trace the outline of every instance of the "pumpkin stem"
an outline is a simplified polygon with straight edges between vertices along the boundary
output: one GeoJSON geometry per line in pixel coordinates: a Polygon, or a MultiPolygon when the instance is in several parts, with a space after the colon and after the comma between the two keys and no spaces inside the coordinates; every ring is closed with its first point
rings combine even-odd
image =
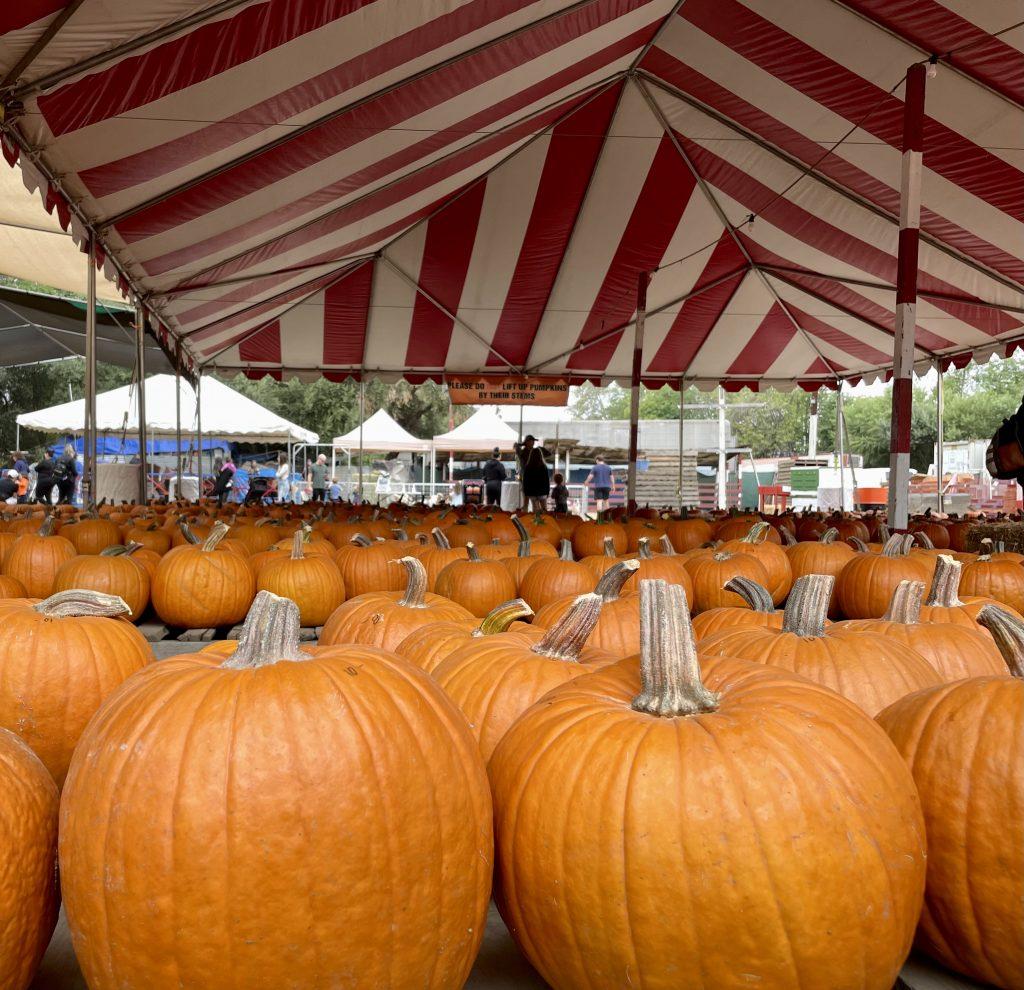
{"type": "Polygon", "coordinates": [[[778,529],[783,543],[787,546],[792,546],[797,545],[798,542],[793,534],[787,526],[779,526],[778,529]]]}
{"type": "Polygon", "coordinates": [[[958,593],[960,584],[962,563],[951,556],[942,554],[937,557],[935,570],[930,590],[924,605],[950,608],[959,606],[964,603],[959,600],[958,593]]]}
{"type": "Polygon", "coordinates": [[[902,552],[901,556],[906,556],[914,546],[915,540],[913,534],[903,534],[902,539],[902,552]]]}
{"type": "Polygon", "coordinates": [[[427,546],[429,543],[429,538],[427,534],[419,531],[416,535],[416,539],[421,546],[427,546]]]}
{"type": "Polygon", "coordinates": [[[532,546],[530,538],[525,539],[520,541],[517,548],[517,557],[527,557],[531,556],[532,546]]]}
{"type": "Polygon", "coordinates": [[[418,558],[406,556],[390,562],[394,564],[398,564],[406,568],[408,579],[405,593],[398,603],[404,607],[415,608],[426,608],[425,596],[427,589],[427,576],[425,568],[418,558]]]}
{"type": "Polygon", "coordinates": [[[274,519],[270,517],[266,517],[256,521],[254,526],[258,528],[265,525],[269,525],[275,523],[274,519]]]}
{"type": "Polygon", "coordinates": [[[120,597],[90,590],[76,589],[59,592],[32,606],[35,611],[48,618],[94,616],[105,617],[132,616],[132,611],[125,601],[120,597]]]}
{"type": "Polygon", "coordinates": [[[890,539],[890,530],[885,522],[879,522],[877,529],[877,537],[879,541],[884,544],[890,539]]]}
{"type": "Polygon", "coordinates": [[[451,544],[443,530],[439,527],[434,527],[431,531],[436,547],[440,549],[451,549],[451,544]]]}
{"type": "Polygon", "coordinates": [[[682,717],[711,712],[718,708],[718,696],[706,689],[701,680],[699,662],[685,595],[682,587],[659,580],[642,580],[640,584],[641,623],[640,692],[632,701],[631,708],[635,711],[660,717],[682,717]]]}
{"type": "Polygon", "coordinates": [[[187,521],[183,518],[178,520],[178,526],[186,541],[186,543],[193,545],[197,545],[201,542],[192,530],[187,521]]]}
{"type": "Polygon", "coordinates": [[[202,545],[203,552],[213,552],[229,531],[229,527],[221,521],[218,521],[213,527],[210,533],[202,545]]]}
{"type": "Polygon", "coordinates": [[[572,546],[570,541],[564,538],[560,543],[560,547],[559,558],[564,561],[572,561],[573,559],[572,546]]]}
{"type": "Polygon", "coordinates": [[[295,532],[293,539],[293,543],[291,553],[291,560],[297,560],[304,559],[304,552],[303,545],[305,541],[304,529],[300,529],[295,532]]]}
{"type": "Polygon", "coordinates": [[[1024,622],[999,605],[990,604],[981,607],[976,620],[990,632],[1012,676],[1024,679],[1024,622]]]}
{"type": "Polygon", "coordinates": [[[367,547],[372,545],[372,542],[365,534],[357,533],[350,538],[349,543],[355,546],[362,547],[367,547]]]}
{"type": "Polygon", "coordinates": [[[894,591],[887,611],[882,620],[903,624],[917,624],[920,620],[920,612],[924,590],[924,582],[903,579],[894,591]]]}
{"type": "MultiPolygon", "coordinates": [[[[832,544],[840,533],[836,527],[828,527],[819,537],[819,543],[824,544],[832,544]]],[[[862,543],[864,542],[859,540],[857,541],[862,543]]],[[[859,539],[855,537],[851,539],[859,539]]]]}
{"type": "Polygon", "coordinates": [[[850,544],[857,552],[866,553],[870,552],[868,544],[858,537],[848,537],[846,542],[850,544]]]}
{"type": "Polygon", "coordinates": [[[491,635],[508,631],[509,627],[516,621],[532,618],[534,614],[533,609],[522,599],[514,599],[498,605],[487,614],[473,633],[474,637],[491,635]]]}
{"type": "Polygon", "coordinates": [[[771,614],[775,612],[772,596],[766,588],[757,582],[740,574],[729,579],[723,586],[724,590],[730,591],[740,596],[752,611],[764,614],[771,614]]]}
{"type": "Polygon", "coordinates": [[[475,562],[481,562],[481,558],[475,544],[471,541],[466,543],[466,548],[469,560],[475,562]]]}
{"type": "Polygon", "coordinates": [[[665,556],[675,556],[677,555],[673,545],[666,532],[659,537],[660,552],[665,556]]]}
{"type": "Polygon", "coordinates": [[[47,514],[44,518],[37,535],[44,537],[50,536],[53,534],[53,530],[55,523],[55,517],[51,514],[47,514]]]}
{"type": "Polygon", "coordinates": [[[648,537],[641,537],[638,541],[638,551],[637,549],[638,559],[647,560],[653,559],[653,555],[650,546],[650,541],[648,537]]]}
{"type": "Polygon", "coordinates": [[[894,534],[886,539],[881,554],[887,557],[900,557],[905,555],[906,551],[904,545],[904,534],[894,534]]]}
{"type": "Polygon", "coordinates": [[[632,577],[641,564],[637,558],[616,563],[603,575],[595,588],[595,593],[600,595],[605,603],[616,600],[620,597],[621,590],[627,580],[632,577]]]}
{"type": "Polygon", "coordinates": [[[928,535],[922,531],[916,531],[911,538],[917,540],[923,548],[931,550],[935,549],[934,543],[928,535]]]}
{"type": "Polygon", "coordinates": [[[741,540],[741,542],[756,545],[765,542],[770,525],[763,521],[752,524],[750,531],[741,540]]]}
{"type": "Polygon", "coordinates": [[[802,637],[821,637],[824,633],[826,619],[835,579],[832,575],[811,574],[802,576],[794,584],[784,612],[783,631],[793,633],[802,637]]]}
{"type": "Polygon", "coordinates": [[[615,549],[614,540],[611,536],[604,537],[602,542],[603,548],[603,554],[604,556],[613,558],[617,556],[615,549]]]}
{"type": "Polygon", "coordinates": [[[104,548],[98,556],[113,557],[130,555],[142,548],[142,544],[134,541],[130,541],[124,545],[114,545],[104,548]]]}
{"type": "Polygon", "coordinates": [[[300,612],[297,605],[290,600],[264,590],[257,594],[246,618],[237,649],[221,666],[227,669],[251,669],[271,665],[280,661],[300,661],[310,659],[310,655],[301,651],[299,647],[300,612]]]}
{"type": "Polygon", "coordinates": [[[529,541],[529,534],[524,525],[517,515],[513,514],[510,519],[519,536],[521,541],[529,541]]]}
{"type": "Polygon", "coordinates": [[[542,656],[574,663],[579,661],[579,656],[599,617],[603,604],[601,594],[589,593],[577,597],[559,623],[547,631],[542,640],[531,648],[533,653],[542,656]]]}

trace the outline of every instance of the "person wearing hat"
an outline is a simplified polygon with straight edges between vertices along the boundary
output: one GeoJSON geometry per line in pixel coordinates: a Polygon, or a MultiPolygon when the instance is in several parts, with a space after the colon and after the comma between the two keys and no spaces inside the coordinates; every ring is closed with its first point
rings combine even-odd
{"type": "Polygon", "coordinates": [[[500,459],[500,448],[494,447],[490,458],[485,462],[483,470],[483,478],[485,486],[485,500],[487,505],[500,505],[501,495],[501,485],[507,478],[507,472],[500,459]]]}
{"type": "Polygon", "coordinates": [[[9,469],[4,471],[0,479],[0,502],[8,504],[16,504],[18,495],[18,484],[19,474],[17,470],[9,469]]]}
{"type": "Polygon", "coordinates": [[[547,501],[550,491],[550,478],[546,457],[547,453],[545,449],[536,445],[536,437],[531,434],[526,436],[522,442],[515,445],[515,449],[519,463],[524,505],[534,512],[543,512],[547,510],[547,501]]]}

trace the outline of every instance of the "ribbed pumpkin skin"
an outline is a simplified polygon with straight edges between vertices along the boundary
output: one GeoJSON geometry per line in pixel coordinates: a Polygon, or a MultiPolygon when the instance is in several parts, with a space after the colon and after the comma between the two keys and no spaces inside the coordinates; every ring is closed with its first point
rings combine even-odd
{"type": "Polygon", "coordinates": [[[498,870],[496,897],[504,919],[530,961],[555,990],[633,987],[648,990],[707,990],[755,986],[780,990],[890,990],[911,945],[924,883],[924,828],[912,781],[893,747],[862,713],[831,691],[756,664],[711,659],[701,665],[707,688],[722,693],[720,713],[657,720],[629,710],[640,684],[635,661],[625,661],[560,688],[520,718],[500,743],[489,764],[495,811],[498,870]]]}
{"type": "Polygon", "coordinates": [[[67,525],[62,528],[62,535],[72,543],[79,554],[96,555],[108,547],[121,544],[123,540],[120,528],[113,522],[108,519],[84,519],[72,525],[67,525]]]}
{"type": "Polygon", "coordinates": [[[18,579],[5,575],[0,575],[0,599],[23,598],[28,596],[26,590],[18,579]]]}
{"type": "Polygon", "coordinates": [[[843,616],[850,619],[878,618],[885,614],[894,591],[902,580],[924,581],[928,585],[931,575],[929,567],[920,559],[912,556],[900,557],[888,557],[878,554],[858,553],[846,564],[836,580],[835,599],[843,616]]]}
{"type": "Polygon", "coordinates": [[[5,573],[21,582],[30,598],[46,598],[52,594],[55,578],[60,566],[77,554],[73,545],[63,537],[25,534],[12,545],[4,564],[5,573]]]}
{"type": "MultiPolygon", "coordinates": [[[[818,574],[831,575],[837,579],[845,566],[855,555],[853,548],[847,544],[838,542],[824,543],[814,541],[798,543],[787,548],[786,552],[790,563],[794,582],[805,575],[818,574]]],[[[839,608],[834,587],[828,612],[829,618],[835,619],[839,617],[839,608]]]]}
{"type": "Polygon", "coordinates": [[[152,602],[157,613],[167,625],[188,628],[204,628],[235,624],[243,620],[255,595],[255,582],[247,559],[230,550],[222,549],[204,551],[200,545],[176,547],[162,557],[151,590],[152,602]]]}
{"type": "Polygon", "coordinates": [[[458,621],[446,620],[429,623],[414,630],[401,640],[394,649],[395,653],[429,674],[452,653],[473,639],[473,632],[477,625],[475,621],[458,621]]]}
{"type": "Polygon", "coordinates": [[[990,597],[1020,613],[1024,612],[1024,567],[1012,560],[979,560],[963,566],[960,588],[960,593],[964,596],[990,597]]]}
{"type": "Polygon", "coordinates": [[[320,555],[293,559],[289,556],[271,560],[262,567],[256,581],[257,591],[268,590],[275,594],[292,600],[299,606],[301,625],[307,627],[322,626],[345,598],[345,588],[337,567],[331,558],[320,555]]]}
{"type": "Polygon", "coordinates": [[[707,637],[721,631],[732,631],[738,628],[764,628],[781,630],[784,619],[784,611],[767,612],[758,612],[746,607],[737,607],[727,606],[706,611],[693,617],[692,624],[695,638],[701,642],[707,637]]]}
{"type": "Polygon", "coordinates": [[[85,589],[121,597],[131,610],[131,621],[136,622],[141,620],[150,599],[150,575],[141,563],[134,562],[127,556],[108,557],[79,555],[65,562],[58,571],[54,583],[54,592],[85,589]]]}
{"type": "Polygon", "coordinates": [[[881,712],[877,718],[909,765],[921,798],[928,841],[928,868],[924,908],[918,930],[917,945],[944,965],[978,981],[1011,990],[1024,986],[1024,715],[1024,681],[1005,676],[970,679],[910,695],[881,712]]]}
{"type": "Polygon", "coordinates": [[[703,655],[734,657],[788,670],[839,693],[873,717],[882,709],[905,695],[940,683],[941,677],[924,658],[900,642],[866,632],[837,632],[834,626],[825,636],[802,637],[795,634],[750,628],[716,633],[701,640],[700,647],[703,655]]]}
{"type": "MultiPolygon", "coordinates": [[[[639,598],[638,594],[627,594],[605,602],[594,628],[587,640],[587,645],[606,652],[619,659],[634,655],[640,651],[640,619],[639,598]]],[[[535,628],[552,629],[560,623],[574,603],[575,598],[569,597],[546,605],[536,613],[532,623],[535,628]]],[[[631,577],[629,583],[634,583],[631,577]]]]}
{"type": "Polygon", "coordinates": [[[208,988],[220,990],[359,988],[452,988],[464,985],[483,934],[492,867],[491,806],[480,756],[463,721],[426,675],[394,656],[371,648],[349,647],[318,652],[316,659],[232,671],[186,657],[164,661],[117,693],[90,726],[69,774],[61,815],[60,852],[62,886],[75,951],[91,990],[208,988]]]}
{"type": "Polygon", "coordinates": [[[122,682],[154,660],[151,646],[130,622],[95,616],[48,618],[28,606],[11,602],[0,604],[0,625],[7,640],[18,647],[0,654],[0,725],[21,737],[43,762],[60,788],[63,784],[71,757],[84,728],[101,704],[122,682]]]}
{"type": "Polygon", "coordinates": [[[546,605],[570,596],[575,596],[593,591],[597,581],[592,572],[579,562],[562,560],[558,558],[545,558],[532,565],[521,581],[519,588],[519,596],[525,600],[536,613],[546,605]]]}
{"type": "Polygon", "coordinates": [[[625,529],[617,523],[590,521],[579,524],[573,531],[572,540],[573,553],[577,559],[587,556],[597,555],[603,553],[604,547],[604,541],[607,537],[612,539],[616,554],[621,555],[627,552],[628,546],[628,539],[625,529]]]}
{"type": "MultiPolygon", "coordinates": [[[[742,539],[727,541],[719,550],[725,552],[748,555],[756,559],[764,568],[768,578],[764,585],[770,593],[774,604],[779,605],[785,601],[793,584],[794,576],[786,551],[769,537],[760,543],[749,543],[742,539]]],[[[769,528],[769,533],[777,535],[775,530],[769,528]]]]}
{"type": "Polygon", "coordinates": [[[30,985],[55,928],[59,905],[56,864],[59,795],[51,775],[26,745],[14,734],[0,729],[0,886],[0,989],[5,990],[24,990],[30,985]]]}
{"type": "Polygon", "coordinates": [[[350,546],[341,548],[333,557],[340,573],[347,596],[352,598],[373,592],[402,590],[406,585],[405,570],[391,563],[404,555],[402,550],[396,543],[381,543],[365,547],[350,546]]]}
{"type": "Polygon", "coordinates": [[[700,517],[668,521],[665,531],[676,552],[680,554],[690,549],[694,549],[711,540],[713,535],[712,526],[700,517]]]}
{"type": "Polygon", "coordinates": [[[145,549],[150,550],[162,556],[171,548],[171,537],[167,532],[159,528],[153,529],[141,526],[136,526],[127,530],[125,534],[125,542],[135,542],[141,544],[145,549]]]}
{"type": "MultiPolygon", "coordinates": [[[[405,596],[405,590],[368,594],[347,600],[333,612],[324,625],[319,641],[321,645],[354,643],[394,650],[408,635],[421,626],[440,621],[472,621],[474,617],[463,607],[440,596],[427,592],[425,596],[425,608],[404,607],[397,603],[405,596]]],[[[395,570],[404,577],[405,571],[396,565],[395,570]]]]}
{"type": "Polygon", "coordinates": [[[435,586],[436,593],[462,606],[475,617],[482,618],[499,605],[516,597],[517,591],[516,583],[510,571],[498,560],[475,560],[456,560],[445,567],[438,576],[435,586]]]}
{"type": "Polygon", "coordinates": [[[690,603],[691,612],[695,614],[712,609],[731,606],[740,607],[746,605],[741,596],[731,591],[725,590],[724,585],[732,578],[738,576],[746,577],[765,587],[769,584],[767,572],[760,561],[747,554],[729,554],[716,552],[708,556],[696,556],[688,558],[686,566],[693,584],[693,594],[690,603]]]}

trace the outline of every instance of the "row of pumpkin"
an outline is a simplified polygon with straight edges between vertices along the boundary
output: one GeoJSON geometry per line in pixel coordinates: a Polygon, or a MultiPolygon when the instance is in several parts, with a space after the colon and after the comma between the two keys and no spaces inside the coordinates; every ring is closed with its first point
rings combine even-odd
{"type": "Polygon", "coordinates": [[[350,515],[341,522],[307,515],[222,515],[192,507],[158,506],[78,518],[28,516],[0,524],[0,597],[45,597],[60,590],[89,589],[123,597],[137,622],[150,613],[173,628],[223,628],[241,622],[258,590],[268,590],[298,602],[303,626],[322,627],[343,601],[369,592],[402,590],[407,579],[394,562],[407,555],[419,559],[427,570],[426,590],[458,602],[479,618],[503,601],[522,596],[536,613],[566,596],[590,592],[616,562],[632,557],[640,561],[630,587],[649,577],[682,584],[694,613],[746,602],[727,585],[730,579],[749,579],[767,588],[775,605],[784,603],[795,580],[808,573],[835,575],[830,618],[880,618],[900,580],[931,580],[938,555],[950,552],[965,565],[960,585],[966,594],[989,597],[1024,612],[1024,556],[1011,553],[974,553],[944,550],[940,532],[959,541],[961,531],[931,519],[918,520],[916,534],[890,536],[880,521],[841,517],[777,517],[768,522],[749,515],[716,520],[635,517],[622,523],[536,515],[522,519],[499,511],[485,517],[397,506],[384,515],[350,515]]]}
{"type": "MultiPolygon", "coordinates": [[[[333,609],[318,646],[299,644],[300,604],[265,589],[256,595],[240,639],[156,664],[121,599],[73,588],[40,602],[0,601],[7,649],[0,668],[0,823],[5,824],[0,951],[0,987],[25,988],[52,930],[57,900],[52,868],[59,833],[61,880],[76,952],[90,987],[461,987],[479,948],[492,876],[501,913],[526,956],[553,987],[779,987],[890,988],[916,934],[919,947],[956,971],[1009,990],[1024,987],[1024,621],[993,599],[959,597],[963,563],[949,554],[908,552],[901,536],[851,557],[866,568],[858,580],[892,585],[884,617],[830,623],[835,575],[802,573],[777,612],[759,553],[723,551],[647,554],[639,536],[636,550],[562,560],[551,552],[536,560],[584,567],[593,580],[535,608],[519,597],[486,612],[436,591],[473,590],[484,561],[506,570],[509,557],[455,557],[434,572],[417,543],[377,568],[404,587],[360,592],[333,609]],[[728,595],[689,618],[688,591],[698,595],[707,561],[758,565],[756,576],[716,569],[728,595]],[[677,568],[652,575],[652,562],[677,568]]],[[[243,571],[251,557],[224,548],[225,528],[212,523],[205,547],[189,544],[162,557],[243,571]]],[[[318,540],[299,527],[278,559],[335,559],[343,549],[305,554],[318,540]]],[[[757,523],[744,539],[751,549],[774,545],[757,523]]]]}

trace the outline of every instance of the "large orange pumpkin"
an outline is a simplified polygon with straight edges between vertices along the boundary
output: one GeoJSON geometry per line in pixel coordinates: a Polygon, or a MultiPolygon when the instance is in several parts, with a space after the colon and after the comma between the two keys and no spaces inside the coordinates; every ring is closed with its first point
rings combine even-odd
{"type": "Polygon", "coordinates": [[[705,556],[692,556],[687,559],[686,566],[693,584],[693,596],[690,604],[694,614],[727,606],[740,607],[744,605],[743,597],[728,588],[730,580],[736,577],[744,577],[766,588],[768,584],[768,575],[762,563],[750,555],[717,550],[705,556]]]}
{"type": "Polygon", "coordinates": [[[29,748],[13,733],[0,729],[0,877],[4,878],[0,886],[0,986],[6,990],[25,990],[30,986],[48,945],[56,924],[59,904],[56,863],[59,794],[51,775],[29,748]]]}
{"type": "Polygon", "coordinates": [[[830,575],[808,575],[795,584],[786,606],[782,630],[746,628],[712,634],[701,641],[702,651],[708,655],[730,656],[784,668],[836,691],[855,703],[871,716],[902,696],[942,682],[938,672],[916,651],[894,639],[873,632],[846,630],[835,624],[826,629],[828,604],[834,580],[830,575]]]}
{"type": "Polygon", "coordinates": [[[948,555],[940,555],[936,562],[936,567],[928,595],[920,612],[921,621],[943,624],[955,624],[981,628],[977,622],[977,615],[986,604],[998,604],[994,598],[969,596],[965,600],[959,597],[963,563],[948,555]]]}
{"type": "Polygon", "coordinates": [[[543,540],[534,542],[529,537],[518,543],[515,554],[501,558],[502,563],[510,573],[515,584],[517,593],[527,572],[536,562],[544,557],[550,557],[557,556],[557,552],[552,545],[543,540]]]}
{"type": "MultiPolygon", "coordinates": [[[[837,541],[838,531],[835,527],[829,527],[814,541],[799,542],[787,547],[786,551],[792,571],[793,581],[809,574],[829,574],[838,578],[846,564],[854,557],[855,551],[848,543],[837,541]]],[[[834,590],[829,609],[829,615],[832,619],[839,617],[839,609],[834,590]]]]}
{"type": "Polygon", "coordinates": [[[573,552],[578,559],[603,553],[606,538],[612,539],[615,552],[620,555],[626,553],[628,548],[628,540],[625,529],[617,523],[601,520],[589,520],[578,525],[573,531],[572,542],[573,552]]]}
{"type": "Polygon", "coordinates": [[[904,644],[922,656],[939,674],[943,681],[950,682],[969,677],[1004,674],[1006,667],[992,639],[981,627],[927,622],[920,621],[921,602],[924,589],[923,582],[904,581],[897,587],[888,611],[881,619],[849,620],[834,625],[834,630],[858,630],[876,633],[904,644]]]}
{"type": "Polygon", "coordinates": [[[478,623],[474,621],[441,620],[421,626],[409,634],[394,648],[394,652],[408,660],[416,666],[431,673],[454,652],[471,641],[481,637],[516,631],[528,634],[532,632],[531,627],[521,620],[529,620],[534,614],[527,604],[520,599],[513,599],[498,606],[478,623]]]}
{"type": "Polygon", "coordinates": [[[434,591],[439,574],[446,566],[454,561],[468,558],[468,552],[465,547],[452,547],[447,538],[446,532],[439,527],[434,527],[431,531],[432,542],[422,550],[413,553],[420,560],[426,570],[427,590],[434,591]]]}
{"type": "Polygon", "coordinates": [[[913,539],[896,533],[887,540],[880,554],[857,553],[846,564],[835,582],[835,597],[842,615],[850,620],[882,617],[887,609],[893,593],[902,580],[929,581],[929,567],[919,558],[908,556],[908,541],[913,539]]]}
{"type": "Polygon", "coordinates": [[[466,717],[486,761],[505,732],[522,713],[555,686],[618,659],[612,655],[586,644],[602,608],[601,596],[590,592],[578,597],[560,624],[549,630],[540,638],[508,633],[476,639],[457,650],[433,671],[433,676],[466,717]]]}
{"type": "Polygon", "coordinates": [[[36,534],[27,533],[19,537],[12,546],[4,562],[4,572],[21,583],[30,597],[44,598],[52,594],[56,575],[61,565],[77,554],[73,544],[62,536],[51,535],[55,519],[51,515],[43,523],[36,534]]]}
{"type": "Polygon", "coordinates": [[[491,809],[484,767],[465,722],[427,675],[386,651],[364,646],[320,647],[313,657],[298,647],[298,612],[292,603],[261,591],[234,655],[218,666],[212,657],[183,656],[163,661],[124,687],[93,720],[76,753],[62,802],[59,849],[63,894],[76,957],[92,990],[134,987],[168,990],[185,986],[223,989],[415,986],[429,990],[463,986],[484,933],[492,867],[491,809]]]}
{"type": "Polygon", "coordinates": [[[204,628],[234,625],[244,618],[255,594],[254,577],[245,557],[218,547],[229,528],[219,521],[202,544],[185,544],[173,549],[161,558],[151,590],[152,603],[161,620],[171,626],[187,628],[204,628]]]}
{"type": "Polygon", "coordinates": [[[787,553],[779,544],[770,540],[768,535],[776,532],[767,522],[759,522],[754,524],[743,538],[728,541],[719,549],[723,552],[748,555],[758,560],[764,568],[767,575],[767,587],[775,604],[779,605],[786,599],[793,582],[793,573],[787,553]]]}
{"type": "Polygon", "coordinates": [[[153,661],[153,650],[133,624],[118,619],[129,611],[123,600],[95,592],[77,590],[61,592],[39,603],[0,602],[0,620],[6,641],[13,646],[0,654],[0,726],[18,734],[36,753],[61,787],[72,755],[84,728],[104,699],[131,675],[153,661]]]}
{"type": "Polygon", "coordinates": [[[488,764],[495,807],[498,872],[496,898],[509,930],[547,983],[558,988],[642,987],[648,990],[740,987],[889,990],[908,954],[921,902],[926,864],[922,814],[907,769],[883,733],[855,707],[832,692],[784,672],[727,658],[698,663],[680,588],[643,582],[644,648],[640,663],[625,661],[561,686],[524,714],[501,741],[488,764]]]}
{"type": "Polygon", "coordinates": [[[146,549],[162,555],[170,549],[171,543],[171,536],[155,522],[139,523],[127,529],[124,535],[124,543],[132,542],[137,543],[146,549]]]}
{"type": "Polygon", "coordinates": [[[260,570],[256,583],[257,591],[265,590],[294,601],[299,609],[301,625],[305,627],[322,626],[345,598],[345,588],[337,567],[331,557],[318,554],[306,556],[304,532],[298,529],[293,537],[293,546],[289,556],[270,560],[260,570]]]}
{"type": "Polygon", "coordinates": [[[390,564],[407,584],[404,590],[369,593],[349,599],[335,610],[324,625],[319,641],[323,646],[348,643],[370,645],[392,650],[413,631],[421,626],[440,621],[472,621],[474,616],[459,604],[427,591],[426,573],[421,562],[414,557],[406,556],[390,564]]]}
{"type": "Polygon", "coordinates": [[[403,553],[397,541],[380,540],[372,541],[367,537],[358,534],[350,542],[335,553],[334,560],[341,574],[346,594],[350,598],[373,592],[401,590],[405,585],[401,568],[392,567],[392,562],[400,558],[403,553]]]}
{"type": "Polygon", "coordinates": [[[93,516],[83,518],[72,524],[63,525],[61,534],[73,544],[78,554],[98,555],[106,547],[122,543],[124,538],[118,525],[108,519],[93,516]]]}
{"type": "Polygon", "coordinates": [[[1005,558],[999,559],[984,553],[974,561],[963,566],[959,591],[968,596],[989,597],[1019,613],[1024,613],[1024,566],[1012,559],[1005,558]]]}
{"type": "Polygon", "coordinates": [[[665,528],[665,533],[676,551],[681,554],[688,550],[697,548],[710,541],[713,535],[712,527],[707,521],[699,517],[690,517],[686,515],[685,510],[680,519],[669,521],[665,528]]]}
{"type": "Polygon", "coordinates": [[[537,612],[547,604],[569,597],[592,592],[597,582],[593,573],[583,564],[573,560],[572,546],[568,540],[562,540],[559,557],[554,558],[548,557],[540,560],[528,570],[519,585],[519,595],[537,612]]]}
{"type": "Polygon", "coordinates": [[[508,568],[498,559],[485,560],[481,558],[473,542],[466,544],[467,558],[454,561],[445,566],[438,576],[435,585],[435,593],[464,607],[474,616],[482,618],[499,605],[516,597],[517,591],[516,583],[508,568]]]}
{"type": "Polygon", "coordinates": [[[1024,986],[1024,690],[1024,623],[999,606],[987,605],[981,611],[979,620],[991,630],[1015,676],[974,677],[909,695],[881,712],[877,718],[911,768],[923,808],[928,844],[927,884],[917,939],[918,946],[942,964],[977,981],[1010,990],[1024,986]]]}
{"type": "Polygon", "coordinates": [[[724,606],[704,611],[693,617],[693,630],[698,642],[716,632],[742,627],[769,628],[782,629],[785,612],[775,609],[770,593],[761,585],[745,577],[737,576],[727,581],[724,590],[736,593],[744,604],[738,606],[724,606]]]}
{"type": "Polygon", "coordinates": [[[65,562],[56,573],[53,587],[55,593],[79,589],[93,591],[120,598],[127,604],[132,622],[140,622],[149,603],[150,593],[150,579],[148,571],[124,554],[114,555],[78,555],[65,562]]]}

